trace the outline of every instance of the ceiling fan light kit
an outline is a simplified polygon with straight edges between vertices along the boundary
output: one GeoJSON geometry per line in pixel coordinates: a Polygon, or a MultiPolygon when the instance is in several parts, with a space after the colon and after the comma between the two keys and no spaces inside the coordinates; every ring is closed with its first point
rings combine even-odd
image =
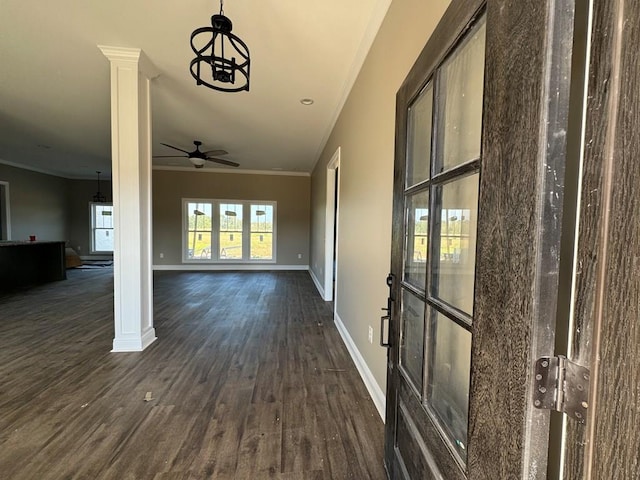
{"type": "Polygon", "coordinates": [[[204,85],[212,89],[225,92],[249,91],[250,63],[250,56],[248,47],[241,39],[232,33],[232,21],[223,14],[223,0],[220,0],[220,13],[211,16],[211,27],[202,27],[195,30],[191,35],[191,47],[196,56],[190,63],[190,70],[198,85],[204,85]]]}
{"type": "Polygon", "coordinates": [[[195,168],[203,168],[205,163],[206,162],[202,159],[196,158],[189,158],[190,162],[194,165],[195,168]]]}

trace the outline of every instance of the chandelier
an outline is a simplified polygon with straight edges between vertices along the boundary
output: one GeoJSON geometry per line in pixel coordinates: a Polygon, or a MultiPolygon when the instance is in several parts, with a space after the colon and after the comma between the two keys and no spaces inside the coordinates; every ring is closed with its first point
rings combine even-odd
{"type": "Polygon", "coordinates": [[[93,197],[93,202],[98,203],[105,203],[106,201],[106,196],[101,193],[100,188],[100,176],[101,172],[100,171],[96,171],[98,178],[97,182],[98,186],[98,190],[96,194],[93,197]]]}
{"type": "Polygon", "coordinates": [[[202,27],[195,30],[191,35],[191,47],[196,56],[190,63],[190,70],[198,85],[204,85],[217,91],[230,92],[249,91],[249,79],[250,59],[248,47],[240,38],[231,33],[232,23],[230,19],[224,15],[223,6],[224,0],[220,0],[220,13],[211,16],[211,27],[202,27]]]}

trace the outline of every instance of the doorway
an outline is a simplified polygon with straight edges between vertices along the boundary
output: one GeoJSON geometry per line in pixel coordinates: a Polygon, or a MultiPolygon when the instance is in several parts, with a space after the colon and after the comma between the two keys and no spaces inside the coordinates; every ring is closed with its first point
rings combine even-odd
{"type": "Polygon", "coordinates": [[[5,181],[0,181],[0,241],[12,240],[11,239],[10,205],[9,183],[5,181]]]}
{"type": "Polygon", "coordinates": [[[334,311],[335,311],[338,262],[338,236],[339,214],[339,190],[340,183],[339,170],[340,164],[341,148],[338,147],[327,167],[326,209],[325,216],[325,255],[324,278],[324,301],[334,301],[334,311]]]}

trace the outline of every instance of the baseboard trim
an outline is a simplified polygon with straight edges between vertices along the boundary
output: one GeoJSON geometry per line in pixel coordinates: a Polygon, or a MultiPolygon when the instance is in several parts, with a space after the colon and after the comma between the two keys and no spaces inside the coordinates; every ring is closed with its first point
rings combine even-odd
{"type": "Polygon", "coordinates": [[[80,259],[84,261],[113,261],[114,259],[113,255],[79,255],[80,259]]]}
{"type": "Polygon", "coordinates": [[[312,269],[309,269],[309,272],[310,276],[322,298],[326,301],[324,289],[319,281],[316,276],[312,269]]]}
{"type": "Polygon", "coordinates": [[[252,265],[234,264],[225,265],[217,264],[181,264],[177,265],[153,265],[153,271],[275,271],[273,270],[282,271],[305,271],[309,270],[309,265],[287,265],[265,264],[250,264],[252,265]]]}
{"type": "Polygon", "coordinates": [[[384,393],[376,381],[368,366],[359,351],[345,326],[337,313],[334,314],[334,322],[341,337],[347,348],[374,403],[383,422],[385,421],[386,398],[384,393]]]}

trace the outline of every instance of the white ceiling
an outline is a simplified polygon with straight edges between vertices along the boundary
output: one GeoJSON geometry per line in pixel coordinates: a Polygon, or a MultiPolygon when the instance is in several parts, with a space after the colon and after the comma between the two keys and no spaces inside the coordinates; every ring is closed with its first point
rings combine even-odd
{"type": "MultiPolygon", "coordinates": [[[[78,1],[0,0],[0,161],[71,178],[94,178],[96,169],[110,173],[110,105],[109,62],[96,45],[141,48],[161,74],[152,83],[153,155],[169,155],[175,152],[159,143],[163,142],[192,151],[194,139],[203,141],[203,150],[223,149],[229,152],[224,158],[240,163],[243,170],[311,172],[391,1],[387,0],[225,0],[224,12],[234,23],[233,33],[245,40],[251,51],[251,92],[223,93],[196,84],[188,69],[193,55],[189,42],[191,31],[210,24],[210,15],[219,12],[220,1],[130,0],[78,1]],[[300,99],[310,97],[316,101],[312,106],[302,106],[300,99]]],[[[153,164],[192,168],[187,159],[157,159],[153,164]]],[[[227,168],[216,164],[207,162],[207,168],[227,168]]]]}

